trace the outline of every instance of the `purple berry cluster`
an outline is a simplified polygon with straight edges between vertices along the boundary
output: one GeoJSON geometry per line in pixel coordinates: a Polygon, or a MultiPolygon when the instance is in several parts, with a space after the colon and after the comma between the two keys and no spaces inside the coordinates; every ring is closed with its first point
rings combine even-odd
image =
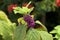
{"type": "Polygon", "coordinates": [[[29,15],[25,15],[24,18],[24,19],[27,23],[28,27],[34,27],[35,25],[34,19],[29,15]]]}

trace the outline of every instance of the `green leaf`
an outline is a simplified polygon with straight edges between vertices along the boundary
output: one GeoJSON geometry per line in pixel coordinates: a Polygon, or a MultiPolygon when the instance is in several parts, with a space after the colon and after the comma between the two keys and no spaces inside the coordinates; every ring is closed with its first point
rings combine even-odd
{"type": "Polygon", "coordinates": [[[25,40],[41,40],[40,34],[38,33],[39,32],[34,29],[30,29],[27,33],[26,38],[25,40]]]}
{"type": "Polygon", "coordinates": [[[24,25],[20,25],[22,26],[17,27],[14,33],[13,40],[24,40],[25,39],[27,27],[24,25]]]}
{"type": "Polygon", "coordinates": [[[24,20],[22,16],[21,18],[18,18],[18,23],[20,23],[24,25],[28,25],[27,24],[24,20]]]}
{"type": "Polygon", "coordinates": [[[10,26],[11,22],[12,21],[10,21],[5,13],[6,12],[4,12],[0,10],[0,20],[7,22],[10,26]]]}
{"type": "Polygon", "coordinates": [[[13,10],[16,15],[18,13],[23,14],[23,11],[21,7],[14,7],[14,10],[13,10]]]}
{"type": "Polygon", "coordinates": [[[15,7],[13,11],[14,11],[15,14],[19,13],[20,14],[26,14],[31,12],[32,10],[33,12],[34,7],[30,8],[30,9],[26,7],[21,7],[23,8],[19,7],[15,7]]]}
{"type": "Polygon", "coordinates": [[[35,4],[36,8],[35,9],[41,12],[44,11],[42,12],[46,12],[55,11],[55,3],[51,0],[43,0],[45,1],[37,2],[35,4]]]}
{"type": "Polygon", "coordinates": [[[53,39],[52,35],[47,32],[43,31],[40,31],[40,33],[42,40],[53,40],[53,39]]]}
{"type": "Polygon", "coordinates": [[[55,34],[54,38],[58,38],[56,39],[60,40],[60,25],[58,25],[53,29],[55,30],[53,30],[49,33],[55,34]]]}
{"type": "Polygon", "coordinates": [[[52,34],[56,33],[56,30],[54,30],[49,33],[53,33],[52,34]]]}
{"type": "Polygon", "coordinates": [[[26,37],[26,39],[24,40],[53,40],[53,39],[52,35],[48,33],[45,31],[39,31],[35,29],[30,29],[27,34],[26,37]]]}
{"type": "Polygon", "coordinates": [[[60,25],[58,25],[53,29],[60,29],[60,25]]]}
{"type": "Polygon", "coordinates": [[[47,31],[47,28],[44,26],[46,25],[44,25],[39,21],[38,20],[34,22],[42,26],[40,27],[42,28],[37,28],[37,30],[40,30],[47,31]]]}
{"type": "Polygon", "coordinates": [[[5,40],[12,40],[12,36],[14,31],[16,27],[16,24],[11,22],[8,18],[6,14],[2,11],[0,11],[0,35],[2,35],[2,38],[5,40]]]}
{"type": "Polygon", "coordinates": [[[3,39],[6,40],[12,40],[12,36],[15,28],[17,26],[11,25],[10,25],[4,21],[1,21],[0,19],[0,35],[2,35],[3,39]]]}

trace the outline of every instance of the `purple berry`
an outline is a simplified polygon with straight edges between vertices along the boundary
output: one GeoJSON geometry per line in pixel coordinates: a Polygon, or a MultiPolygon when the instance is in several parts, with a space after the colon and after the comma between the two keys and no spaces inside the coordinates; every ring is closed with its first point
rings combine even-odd
{"type": "Polygon", "coordinates": [[[25,15],[24,18],[24,19],[27,23],[28,27],[34,27],[35,25],[34,19],[29,15],[25,15]]]}

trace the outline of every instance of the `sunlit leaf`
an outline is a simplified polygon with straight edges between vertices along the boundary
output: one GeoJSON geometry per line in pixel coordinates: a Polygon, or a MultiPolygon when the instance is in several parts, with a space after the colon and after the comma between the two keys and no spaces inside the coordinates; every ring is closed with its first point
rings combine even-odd
{"type": "Polygon", "coordinates": [[[53,40],[52,35],[45,31],[39,31],[35,29],[30,29],[27,34],[26,37],[26,39],[24,40],[53,40]]]}
{"type": "Polygon", "coordinates": [[[11,22],[8,18],[6,14],[2,11],[0,11],[0,15],[1,13],[0,18],[0,35],[2,35],[2,38],[5,40],[12,40],[12,36],[14,31],[16,27],[16,24],[11,22]]]}

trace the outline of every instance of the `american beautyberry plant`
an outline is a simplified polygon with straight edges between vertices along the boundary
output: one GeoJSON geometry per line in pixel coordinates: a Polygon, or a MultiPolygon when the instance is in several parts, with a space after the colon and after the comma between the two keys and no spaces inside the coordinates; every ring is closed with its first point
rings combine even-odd
{"type": "Polygon", "coordinates": [[[28,3],[26,3],[21,6],[21,7],[15,4],[13,4],[9,6],[8,5],[8,9],[9,13],[13,11],[16,16],[17,12],[18,14],[22,14],[23,16],[17,19],[18,23],[18,25],[15,24],[17,23],[12,23],[8,18],[6,14],[2,11],[0,11],[0,35],[2,35],[3,40],[53,40],[53,39],[52,35],[47,32],[47,28],[38,20],[35,21],[34,18],[34,14],[33,16],[29,14],[34,10],[34,6],[31,5],[31,1],[28,3]]]}

